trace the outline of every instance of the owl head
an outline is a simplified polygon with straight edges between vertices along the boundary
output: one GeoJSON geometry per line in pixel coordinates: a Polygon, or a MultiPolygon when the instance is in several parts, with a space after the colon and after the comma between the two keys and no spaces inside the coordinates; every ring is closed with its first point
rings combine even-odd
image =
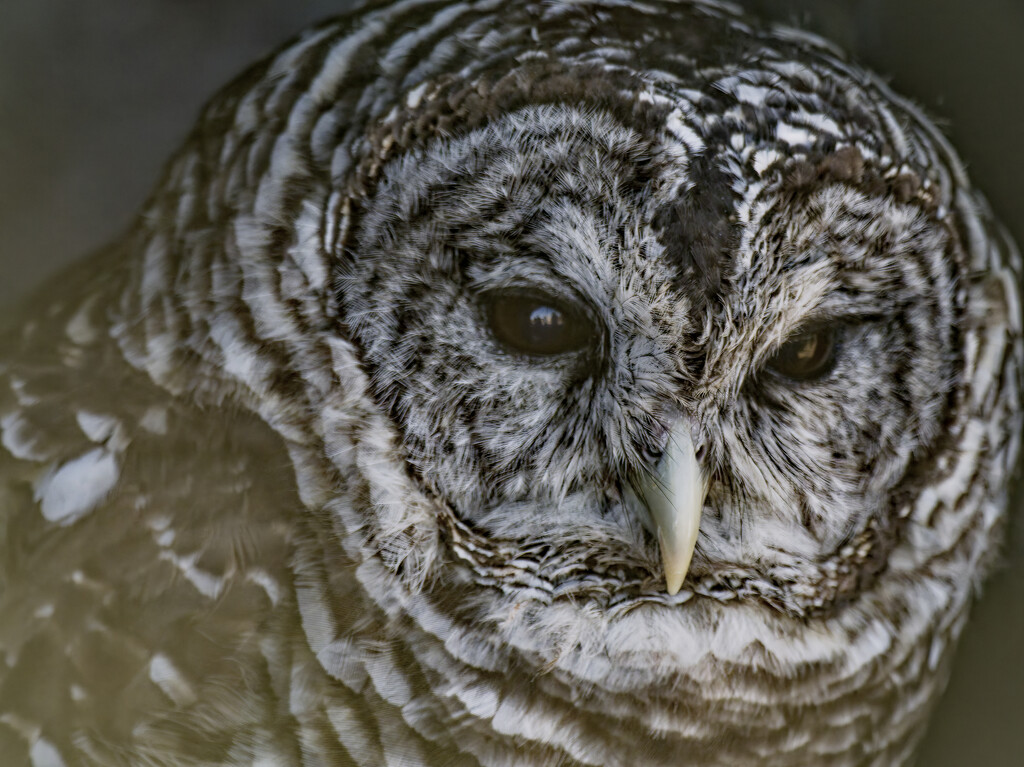
{"type": "MultiPolygon", "coordinates": [[[[132,348],[141,365],[172,389],[202,393],[207,384],[162,351],[161,333],[195,332],[191,354],[215,360],[235,399],[260,413],[290,444],[302,497],[333,532],[329,541],[388,619],[424,627],[460,659],[486,665],[501,657],[611,690],[675,690],[722,677],[723,664],[780,679],[861,680],[847,689],[891,691],[892,667],[924,642],[926,656],[908,677],[923,685],[943,659],[996,537],[1005,478],[1016,451],[1020,345],[1014,254],[942,136],[918,110],[815,37],[756,25],[716,2],[468,3],[442,8],[410,2],[378,7],[312,31],[254,70],[214,101],[153,205],[151,219],[176,221],[173,236],[140,228],[153,264],[185,242],[167,320],[132,348]]],[[[141,289],[138,312],[152,315],[158,299],[141,289]]]]}
{"type": "Polygon", "coordinates": [[[533,589],[603,611],[652,602],[674,607],[692,599],[733,600],[796,616],[834,613],[870,592],[895,556],[922,565],[954,542],[909,541],[923,493],[953,467],[965,393],[978,365],[965,357],[981,315],[1008,330],[1007,285],[978,277],[981,210],[946,143],[915,109],[814,41],[772,39],[714,8],[697,4],[683,10],[687,23],[661,30],[619,24],[615,8],[522,10],[522,25],[506,33],[494,60],[462,62],[458,76],[434,74],[399,94],[362,145],[332,269],[339,313],[375,400],[393,423],[404,465],[421,491],[441,504],[449,542],[470,541],[462,558],[488,587],[533,589]]]}

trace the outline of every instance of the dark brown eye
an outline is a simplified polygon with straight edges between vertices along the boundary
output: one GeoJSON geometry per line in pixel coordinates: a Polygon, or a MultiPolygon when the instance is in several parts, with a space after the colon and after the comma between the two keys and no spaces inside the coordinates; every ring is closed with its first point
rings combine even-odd
{"type": "Polygon", "coordinates": [[[514,351],[531,355],[550,356],[577,351],[592,344],[598,333],[584,311],[544,294],[509,293],[493,295],[487,301],[488,319],[495,337],[503,344],[514,351]]]}
{"type": "Polygon", "coordinates": [[[820,379],[832,370],[835,364],[836,332],[833,328],[820,328],[799,334],[791,339],[780,348],[767,364],[770,369],[788,378],[803,381],[820,379]]]}

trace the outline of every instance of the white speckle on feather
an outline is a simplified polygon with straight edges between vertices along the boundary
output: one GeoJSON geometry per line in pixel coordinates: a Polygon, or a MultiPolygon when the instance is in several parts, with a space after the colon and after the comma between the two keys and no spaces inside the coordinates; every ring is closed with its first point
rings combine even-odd
{"type": "Polygon", "coordinates": [[[246,580],[247,580],[261,587],[266,593],[272,604],[276,606],[281,596],[281,587],[277,580],[267,572],[261,568],[252,568],[246,572],[246,580]]]}
{"type": "Polygon", "coordinates": [[[261,754],[256,756],[254,761],[251,763],[253,767],[283,767],[286,763],[272,755],[268,754],[261,754]]]}
{"type": "Polygon", "coordinates": [[[755,171],[759,176],[763,176],[767,170],[773,166],[777,162],[782,159],[782,155],[773,149],[761,149],[753,156],[753,166],[755,171]]]}
{"type": "Polygon", "coordinates": [[[426,91],[428,83],[425,82],[420,84],[408,92],[406,96],[406,104],[408,109],[413,110],[417,109],[421,102],[423,96],[426,91]]]}
{"type": "Polygon", "coordinates": [[[160,406],[151,406],[145,412],[139,422],[139,426],[143,429],[154,434],[165,435],[168,430],[168,411],[166,407],[160,406]]]}
{"type": "Polygon", "coordinates": [[[781,121],[777,124],[776,131],[776,137],[779,142],[793,146],[809,146],[815,144],[815,137],[811,132],[805,129],[781,121]]]}
{"type": "Polygon", "coordinates": [[[311,286],[317,290],[323,290],[330,280],[330,270],[317,244],[321,233],[322,212],[320,208],[311,204],[305,204],[294,225],[296,235],[295,244],[288,250],[289,254],[302,271],[311,286]]]}
{"type": "Polygon", "coordinates": [[[29,393],[27,382],[13,374],[9,377],[10,388],[14,393],[18,404],[22,407],[30,407],[39,403],[39,397],[29,393]]]}
{"type": "Polygon", "coordinates": [[[88,345],[98,340],[100,334],[98,329],[92,323],[90,316],[95,297],[93,297],[83,303],[83,304],[67,323],[65,330],[67,337],[74,343],[80,345],[88,345]]]}
{"type": "Polygon", "coordinates": [[[735,89],[733,94],[738,101],[756,106],[762,106],[773,89],[762,86],[758,86],[746,84],[739,84],[735,89]]]}
{"type": "Polygon", "coordinates": [[[696,154],[703,150],[705,146],[703,141],[697,132],[682,120],[679,110],[671,112],[666,121],[666,129],[685,146],[689,153],[696,154]]]}
{"type": "Polygon", "coordinates": [[[176,532],[172,529],[168,529],[154,532],[154,540],[160,547],[165,548],[173,544],[173,543],[176,538],[176,532]]]}
{"type": "Polygon", "coordinates": [[[178,706],[186,706],[196,701],[196,695],[191,686],[176,667],[169,657],[161,653],[157,653],[152,658],[149,665],[149,678],[155,684],[178,706]]]}
{"type": "Polygon", "coordinates": [[[844,132],[836,122],[827,115],[813,112],[799,112],[800,121],[812,127],[817,131],[835,136],[842,136],[844,132]]]}
{"type": "Polygon", "coordinates": [[[78,411],[75,416],[80,429],[92,442],[103,443],[111,436],[119,424],[118,419],[112,416],[99,414],[86,411],[78,411]]]}
{"type": "Polygon", "coordinates": [[[91,511],[103,501],[117,483],[119,476],[119,467],[115,456],[104,448],[96,448],[51,470],[37,481],[34,491],[34,499],[39,502],[42,514],[49,521],[64,525],[71,524],[91,511]]]}
{"type": "Polygon", "coordinates": [[[195,562],[199,559],[199,552],[194,552],[185,556],[179,555],[172,551],[164,550],[160,554],[160,559],[171,562],[176,566],[182,575],[187,580],[203,595],[214,600],[220,596],[225,584],[224,578],[216,576],[195,566],[195,562]]]}
{"type": "Polygon", "coordinates": [[[928,661],[928,668],[933,670],[937,669],[944,654],[945,646],[945,639],[940,635],[933,637],[929,650],[928,661]]]}
{"type": "Polygon", "coordinates": [[[51,603],[46,603],[36,608],[33,614],[35,618],[45,619],[51,617],[55,611],[54,605],[51,603]]]}
{"type": "Polygon", "coordinates": [[[49,456],[37,447],[36,442],[30,437],[34,432],[33,426],[24,417],[20,412],[12,412],[0,419],[0,443],[14,457],[20,460],[35,461],[43,461],[49,456]]]}
{"type": "Polygon", "coordinates": [[[56,747],[47,740],[40,738],[32,745],[29,755],[32,767],[65,767],[65,763],[56,747]]]}

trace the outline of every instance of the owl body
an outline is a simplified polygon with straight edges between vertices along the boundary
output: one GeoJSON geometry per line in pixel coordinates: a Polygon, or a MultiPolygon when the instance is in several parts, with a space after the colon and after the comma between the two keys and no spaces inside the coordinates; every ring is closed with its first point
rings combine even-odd
{"type": "Polygon", "coordinates": [[[0,759],[4,764],[287,765],[907,765],[942,686],[973,595],[995,552],[1020,430],[1020,330],[1016,254],[940,133],[917,110],[815,37],[760,25],[715,2],[405,2],[366,8],[310,30],[239,78],[211,102],[131,230],[116,244],[51,285],[0,348],[0,759]],[[699,528],[681,587],[667,589],[665,536],[648,493],[677,435],[685,433],[700,473],[699,528]]]}

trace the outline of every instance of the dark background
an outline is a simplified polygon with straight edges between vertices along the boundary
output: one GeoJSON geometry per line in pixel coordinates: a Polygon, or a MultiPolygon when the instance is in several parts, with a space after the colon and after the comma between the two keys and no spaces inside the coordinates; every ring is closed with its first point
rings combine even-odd
{"type": "MultiPolygon", "coordinates": [[[[9,305],[57,268],[118,236],[153,184],[163,162],[183,138],[204,100],[253,60],[309,23],[351,6],[351,0],[0,0],[0,306],[9,305]]],[[[1024,1],[1012,0],[747,0],[741,3],[765,16],[810,27],[841,44],[936,116],[969,165],[970,172],[1019,242],[1024,242],[1024,1]]],[[[920,763],[924,767],[1020,767],[1024,760],[1024,511],[1019,492],[1013,506],[1014,523],[1003,567],[987,587],[965,634],[951,685],[932,724],[920,763]]]]}

